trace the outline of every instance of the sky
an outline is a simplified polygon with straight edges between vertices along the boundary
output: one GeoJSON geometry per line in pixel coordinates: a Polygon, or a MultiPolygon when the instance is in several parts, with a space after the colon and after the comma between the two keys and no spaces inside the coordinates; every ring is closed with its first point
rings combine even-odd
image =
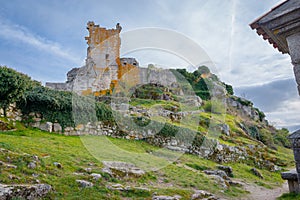
{"type": "MultiPolygon", "coordinates": [[[[84,1],[78,0],[53,0],[49,1],[33,0],[11,0],[1,2],[0,13],[0,65],[5,65],[27,74],[36,80],[43,82],[65,82],[66,74],[71,68],[83,66],[85,61],[87,44],[83,37],[88,35],[85,24],[89,21],[93,21],[103,27],[112,28],[119,22],[123,28],[122,33],[127,33],[131,31],[146,28],[159,28],[174,31],[188,38],[202,48],[214,64],[213,72],[217,74],[221,80],[233,86],[236,95],[244,97],[253,101],[255,106],[265,112],[270,123],[278,127],[286,127],[293,131],[300,127],[298,120],[300,116],[300,101],[297,91],[290,57],[280,53],[259,36],[248,25],[283,0],[270,0],[266,1],[254,0],[166,0],[88,0],[84,1]]],[[[135,56],[142,66],[152,63],[162,66],[177,67],[183,68],[187,67],[187,63],[167,53],[148,50],[143,50],[125,56],[135,56]]]]}

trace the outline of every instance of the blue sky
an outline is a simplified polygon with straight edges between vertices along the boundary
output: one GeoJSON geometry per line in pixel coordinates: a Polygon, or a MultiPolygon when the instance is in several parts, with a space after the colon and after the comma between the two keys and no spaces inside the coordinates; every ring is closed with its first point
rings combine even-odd
{"type": "MultiPolygon", "coordinates": [[[[224,81],[233,85],[237,94],[253,100],[255,105],[267,113],[267,118],[278,127],[284,126],[296,129],[300,111],[300,105],[289,55],[282,55],[253,31],[248,24],[269,10],[275,5],[281,2],[280,0],[261,1],[257,0],[188,0],[184,1],[174,0],[92,0],[88,1],[72,0],[54,0],[50,1],[42,0],[11,0],[1,2],[0,13],[0,64],[8,66],[25,73],[42,82],[53,81],[61,82],[65,81],[67,71],[74,67],[83,66],[87,47],[84,38],[88,33],[85,27],[88,21],[95,21],[95,23],[108,28],[114,27],[117,22],[121,23],[123,32],[145,27],[157,27],[176,31],[188,37],[202,47],[214,63],[216,68],[215,73],[224,81]]],[[[146,54],[135,54],[141,65],[147,65],[149,62],[170,67],[185,67],[184,63],[178,62],[167,56],[163,59],[156,55],[146,54]]]]}

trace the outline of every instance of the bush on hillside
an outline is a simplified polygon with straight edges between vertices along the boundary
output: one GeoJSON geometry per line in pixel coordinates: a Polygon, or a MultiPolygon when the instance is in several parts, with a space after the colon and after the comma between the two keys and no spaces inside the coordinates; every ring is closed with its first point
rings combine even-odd
{"type": "Polygon", "coordinates": [[[37,86],[41,84],[35,81],[32,81],[30,77],[24,74],[18,72],[13,69],[9,68],[5,66],[0,66],[0,107],[3,109],[5,117],[6,115],[6,111],[10,104],[14,103],[18,101],[23,98],[26,91],[36,86],[37,86]]]}
{"type": "Polygon", "coordinates": [[[76,124],[83,123],[92,122],[97,120],[102,121],[113,121],[113,117],[112,112],[109,106],[100,102],[95,102],[94,97],[82,97],[70,92],[58,91],[46,88],[41,86],[26,92],[23,100],[18,103],[18,107],[23,111],[21,112],[27,115],[32,112],[39,113],[43,116],[43,119],[52,122],[57,122],[61,124],[63,128],[70,126],[74,127],[76,124]]]}

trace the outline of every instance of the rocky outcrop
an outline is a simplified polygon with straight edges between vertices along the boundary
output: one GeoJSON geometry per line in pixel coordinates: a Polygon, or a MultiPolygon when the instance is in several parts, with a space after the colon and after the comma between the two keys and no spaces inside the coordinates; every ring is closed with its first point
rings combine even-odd
{"type": "Polygon", "coordinates": [[[20,199],[22,199],[33,200],[42,198],[48,194],[51,190],[51,186],[47,184],[26,185],[6,185],[0,184],[0,200],[20,199]]]}
{"type": "Polygon", "coordinates": [[[259,120],[260,120],[259,112],[254,108],[253,109],[253,104],[249,101],[245,99],[238,97],[237,97],[231,96],[233,97],[226,98],[227,105],[230,107],[233,107],[235,110],[236,111],[243,116],[246,116],[256,121],[259,120]]]}
{"type": "Polygon", "coordinates": [[[111,175],[111,176],[118,177],[126,177],[130,176],[135,177],[140,177],[144,175],[145,173],[145,171],[137,167],[133,164],[124,162],[112,161],[103,161],[104,169],[103,167],[102,171],[111,175]]]}
{"type": "Polygon", "coordinates": [[[233,171],[232,167],[228,166],[218,165],[220,166],[217,166],[218,169],[224,171],[227,175],[227,176],[231,177],[235,176],[233,175],[233,171]]]}

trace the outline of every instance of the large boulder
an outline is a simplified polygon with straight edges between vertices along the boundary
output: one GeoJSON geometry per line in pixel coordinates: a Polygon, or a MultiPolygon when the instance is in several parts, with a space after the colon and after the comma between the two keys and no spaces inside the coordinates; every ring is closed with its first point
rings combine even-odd
{"type": "Polygon", "coordinates": [[[26,185],[6,185],[0,184],[0,200],[15,199],[20,199],[33,200],[42,198],[46,195],[51,191],[51,186],[47,184],[26,185]]]}

